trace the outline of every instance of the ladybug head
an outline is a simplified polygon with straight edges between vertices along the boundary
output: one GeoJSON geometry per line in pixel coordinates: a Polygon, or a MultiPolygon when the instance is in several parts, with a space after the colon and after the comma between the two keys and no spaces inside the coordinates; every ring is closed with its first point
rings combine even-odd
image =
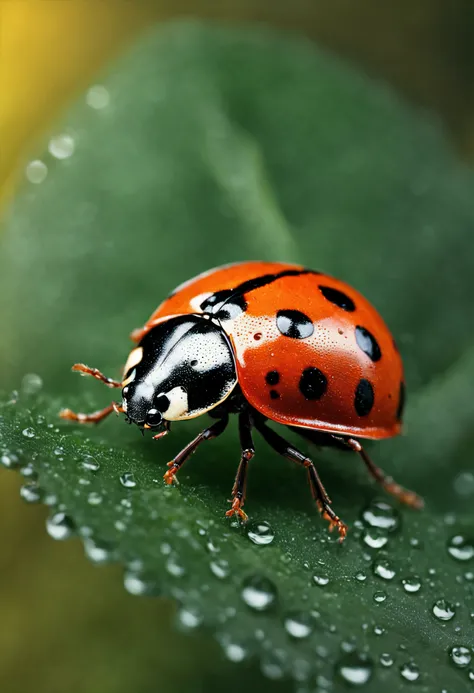
{"type": "Polygon", "coordinates": [[[208,319],[198,315],[183,315],[170,318],[153,327],[130,354],[125,368],[122,395],[122,406],[129,419],[141,427],[156,428],[166,421],[174,421],[194,418],[210,410],[227,398],[235,386],[237,381],[234,358],[231,345],[227,336],[220,326],[208,319]]]}

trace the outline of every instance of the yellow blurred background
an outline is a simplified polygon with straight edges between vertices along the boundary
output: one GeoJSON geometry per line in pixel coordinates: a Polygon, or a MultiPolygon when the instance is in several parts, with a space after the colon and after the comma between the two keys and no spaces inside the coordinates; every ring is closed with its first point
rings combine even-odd
{"type": "MultiPolygon", "coordinates": [[[[223,0],[213,3],[154,0],[0,0],[0,196],[4,201],[12,194],[31,144],[53,121],[63,106],[92,81],[96,70],[150,23],[182,15],[229,20],[254,20],[301,32],[362,65],[371,74],[386,79],[412,100],[439,113],[464,157],[474,153],[472,134],[474,27],[470,0],[302,0],[239,0],[223,0]]],[[[47,511],[40,507],[26,507],[19,497],[20,477],[10,472],[0,471],[0,490],[2,550],[0,554],[0,692],[9,693],[36,691],[86,691],[90,693],[198,690],[191,683],[194,668],[215,680],[226,671],[217,647],[208,639],[192,640],[171,630],[172,607],[159,601],[126,596],[118,568],[95,568],[86,561],[79,542],[54,543],[43,530],[47,511]],[[136,676],[137,671],[160,670],[160,686],[136,676]],[[155,642],[147,642],[149,632],[154,632],[155,642]]]]}

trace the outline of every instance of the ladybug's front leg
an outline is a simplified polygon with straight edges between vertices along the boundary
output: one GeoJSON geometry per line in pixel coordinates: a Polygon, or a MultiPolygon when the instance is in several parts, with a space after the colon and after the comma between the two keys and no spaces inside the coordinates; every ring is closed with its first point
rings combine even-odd
{"type": "Polygon", "coordinates": [[[81,363],[77,363],[72,366],[72,371],[79,372],[83,375],[89,375],[99,380],[111,388],[121,388],[123,384],[119,381],[116,381],[103,375],[99,370],[95,368],[91,368],[81,363]]]}
{"type": "MultiPolygon", "coordinates": [[[[97,424],[108,416],[114,411],[118,414],[125,412],[120,404],[114,402],[101,410],[88,414],[80,413],[76,413],[67,408],[60,411],[59,416],[64,419],[81,423],[92,423],[97,424]]],[[[71,369],[84,375],[89,375],[99,380],[111,388],[118,388],[122,387],[122,383],[109,378],[104,375],[97,369],[89,367],[83,364],[74,364],[71,369]]]]}
{"type": "Polygon", "coordinates": [[[119,403],[113,402],[113,403],[101,410],[88,414],[80,413],[76,413],[69,409],[62,409],[59,414],[60,418],[71,421],[74,421],[82,424],[87,423],[97,424],[110,415],[114,410],[117,414],[125,412],[119,403]]]}
{"type": "Polygon", "coordinates": [[[312,461],[302,453],[287,442],[287,441],[274,431],[266,426],[263,422],[257,419],[255,422],[255,426],[269,445],[277,452],[288,459],[305,467],[308,472],[308,478],[312,493],[322,517],[329,522],[329,527],[330,531],[337,527],[341,543],[347,534],[347,526],[337,515],[331,508],[331,501],[323,485],[315,467],[312,461]]]}
{"type": "Polygon", "coordinates": [[[231,508],[226,512],[226,516],[230,517],[237,513],[242,521],[247,521],[248,517],[241,507],[244,505],[246,492],[246,482],[248,466],[248,462],[253,458],[255,451],[251,431],[252,425],[248,411],[244,411],[239,416],[239,433],[242,453],[234,484],[232,491],[231,508]]]}

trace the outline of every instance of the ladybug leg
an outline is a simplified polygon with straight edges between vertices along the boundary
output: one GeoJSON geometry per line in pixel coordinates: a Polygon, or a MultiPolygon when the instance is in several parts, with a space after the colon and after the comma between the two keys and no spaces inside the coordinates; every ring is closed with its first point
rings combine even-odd
{"type": "Polygon", "coordinates": [[[396,497],[399,501],[416,509],[421,509],[424,505],[423,499],[415,493],[402,487],[390,477],[385,475],[382,469],[374,464],[359,442],[353,438],[344,439],[347,446],[359,454],[371,475],[387,492],[396,497]]]}
{"type": "Polygon", "coordinates": [[[249,413],[245,411],[239,415],[239,432],[241,448],[241,458],[232,490],[231,508],[226,513],[226,517],[232,517],[236,512],[242,521],[246,522],[248,518],[242,507],[245,501],[248,464],[253,457],[255,453],[251,430],[252,426],[249,413]]]}
{"type": "Polygon", "coordinates": [[[168,434],[170,432],[171,428],[171,422],[167,421],[163,421],[163,430],[153,436],[153,440],[157,440],[162,438],[168,434]]]}
{"type": "Polygon", "coordinates": [[[107,417],[114,411],[118,414],[124,411],[120,405],[114,402],[113,403],[101,410],[88,414],[80,413],[76,413],[67,408],[60,411],[59,416],[63,419],[80,423],[91,423],[96,424],[98,423],[107,417]]]}
{"type": "Polygon", "coordinates": [[[176,481],[177,483],[176,474],[187,459],[194,453],[197,448],[203,441],[215,438],[223,432],[227,426],[228,422],[228,415],[220,419],[199,434],[172,460],[168,464],[169,469],[164,475],[164,479],[167,484],[171,484],[176,481]]]}
{"type": "Polygon", "coordinates": [[[314,463],[302,453],[287,442],[287,441],[274,431],[266,426],[263,422],[256,420],[255,426],[267,443],[277,452],[288,459],[307,468],[309,482],[312,493],[322,517],[329,522],[329,527],[330,531],[337,527],[340,542],[343,541],[347,533],[347,526],[331,508],[331,501],[318,474],[314,463]]]}
{"type": "Polygon", "coordinates": [[[122,383],[109,378],[105,376],[97,369],[89,367],[83,364],[74,364],[72,367],[72,371],[79,372],[84,375],[90,375],[95,378],[99,380],[111,388],[122,388],[122,383]]]}

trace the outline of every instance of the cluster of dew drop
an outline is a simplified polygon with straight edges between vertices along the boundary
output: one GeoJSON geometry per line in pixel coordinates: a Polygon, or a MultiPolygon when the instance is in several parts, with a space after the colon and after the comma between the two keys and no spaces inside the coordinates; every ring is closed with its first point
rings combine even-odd
{"type": "MultiPolygon", "coordinates": [[[[355,523],[355,536],[360,538],[364,560],[371,565],[371,570],[359,569],[353,576],[354,583],[364,588],[374,580],[378,584],[373,594],[374,605],[382,609],[391,592],[381,587],[398,581],[405,593],[414,596],[435,587],[435,570],[430,570],[424,587],[422,578],[417,573],[401,575],[386,552],[400,527],[400,514],[389,502],[377,500],[370,503],[363,511],[361,521],[355,523]]],[[[95,563],[104,563],[114,559],[113,545],[96,542],[88,527],[77,528],[65,507],[58,503],[56,498],[39,487],[33,464],[25,462],[22,450],[12,450],[0,449],[0,461],[7,469],[18,469],[25,478],[20,495],[27,503],[45,502],[53,508],[46,524],[49,535],[56,540],[64,540],[75,535],[82,536],[86,556],[95,563]]],[[[234,662],[244,661],[255,648],[255,640],[262,645],[261,670],[269,679],[280,679],[288,674],[301,683],[317,677],[318,690],[329,690],[332,684],[330,678],[325,678],[304,655],[290,662],[284,647],[265,648],[265,630],[257,628],[250,640],[231,635],[231,629],[218,631],[218,639],[227,658],[234,662]]],[[[359,651],[353,643],[341,644],[342,653],[335,666],[336,676],[350,686],[362,687],[372,678],[378,665],[381,669],[397,668],[402,680],[413,683],[423,679],[423,672],[411,657],[397,663],[397,654],[385,651],[375,657],[367,646],[359,651]]],[[[269,576],[253,574],[240,581],[239,595],[241,603],[256,616],[279,612],[281,605],[276,584],[269,576]]],[[[285,635],[294,643],[305,641],[322,629],[318,610],[309,608],[305,610],[289,610],[280,616],[285,635]]],[[[124,577],[126,591],[135,595],[156,595],[162,593],[157,575],[150,574],[139,559],[127,564],[124,577]]],[[[232,578],[232,561],[220,555],[219,543],[209,536],[207,529],[199,527],[198,536],[205,541],[205,548],[209,556],[209,574],[221,582],[232,578]]],[[[132,471],[123,471],[117,481],[127,493],[116,506],[122,515],[113,524],[118,533],[126,533],[132,513],[132,497],[139,485],[132,471]]],[[[203,624],[204,618],[199,599],[187,600],[183,588],[177,588],[173,594],[182,604],[176,615],[178,625],[185,630],[192,630],[203,624]]],[[[474,543],[462,533],[453,533],[446,547],[447,556],[465,566],[474,556],[474,543]]],[[[275,532],[268,522],[262,520],[248,524],[245,530],[246,538],[256,547],[268,547],[274,543],[275,532]]],[[[466,670],[468,679],[474,681],[474,671],[471,667],[472,645],[460,642],[453,644],[448,653],[449,660],[454,667],[466,670]]],[[[169,576],[178,582],[188,572],[170,543],[165,541],[160,545],[164,568],[169,576]]],[[[443,596],[437,596],[432,605],[432,616],[442,625],[454,620],[459,604],[453,604],[443,596]]],[[[100,463],[88,453],[75,458],[81,472],[79,484],[87,488],[100,469],[100,463]]],[[[56,433],[60,430],[38,416],[35,424],[26,426],[21,432],[26,442],[41,435],[41,427],[46,425],[56,433]]],[[[29,373],[22,382],[22,393],[33,397],[42,389],[41,377],[29,373]]],[[[319,569],[310,576],[308,583],[324,590],[332,582],[324,570],[319,569]]],[[[382,640],[387,631],[384,625],[363,623],[362,630],[382,640]]],[[[85,495],[90,506],[99,506],[103,501],[103,494],[92,490],[85,495]]],[[[315,652],[321,660],[328,659],[329,649],[316,637],[315,652]]],[[[223,626],[237,615],[236,608],[228,606],[220,618],[223,626]]],[[[59,460],[64,459],[64,449],[58,445],[52,453],[59,460]]],[[[474,581],[474,574],[467,570],[462,578],[466,581],[474,581]]],[[[420,540],[413,538],[409,545],[414,549],[420,549],[420,540]]],[[[451,515],[446,517],[446,526],[456,524],[451,515]]],[[[208,585],[203,585],[203,591],[213,592],[208,585]]],[[[177,529],[184,537],[188,529],[177,529]]],[[[335,627],[328,626],[328,632],[335,632],[335,627]]],[[[455,634],[461,635],[459,626],[455,634]]],[[[309,563],[302,566],[309,570],[309,563]]]]}
{"type": "MultiPolygon", "coordinates": [[[[50,157],[51,161],[48,162],[42,159],[33,159],[26,164],[25,171],[25,176],[28,181],[34,185],[41,185],[46,179],[53,161],[64,161],[70,159],[73,155],[76,149],[76,134],[68,130],[54,134],[48,142],[48,153],[44,158],[50,157]]],[[[104,85],[94,85],[87,91],[85,100],[88,107],[96,111],[103,111],[110,105],[110,94],[104,85]]]]}

